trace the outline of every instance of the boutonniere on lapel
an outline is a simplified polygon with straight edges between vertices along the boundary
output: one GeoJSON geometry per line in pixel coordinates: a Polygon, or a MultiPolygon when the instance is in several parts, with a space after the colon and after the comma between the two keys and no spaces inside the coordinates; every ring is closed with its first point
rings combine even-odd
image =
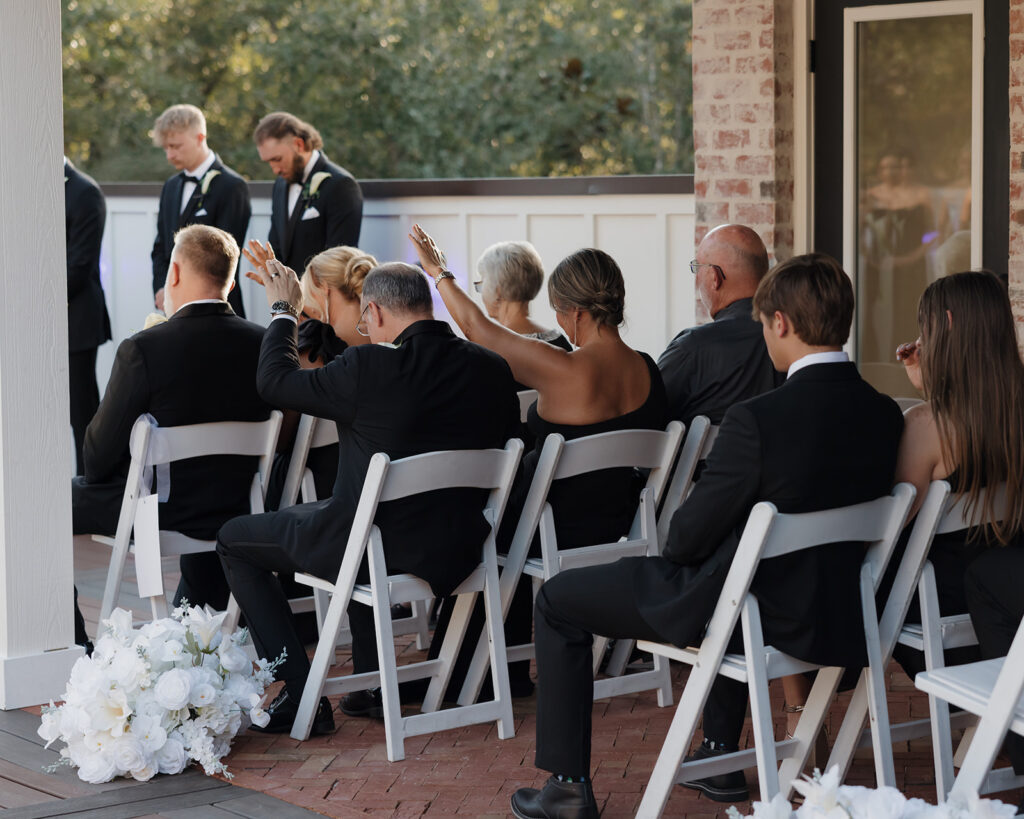
{"type": "Polygon", "coordinates": [[[200,183],[200,195],[196,207],[195,216],[207,215],[207,211],[203,207],[203,200],[208,191],[213,179],[221,173],[219,170],[210,169],[203,177],[200,183]]]}
{"type": "Polygon", "coordinates": [[[302,220],[312,219],[321,215],[312,202],[319,196],[319,189],[321,185],[325,180],[330,178],[331,174],[327,172],[317,172],[311,176],[302,193],[302,201],[303,207],[302,220]]]}

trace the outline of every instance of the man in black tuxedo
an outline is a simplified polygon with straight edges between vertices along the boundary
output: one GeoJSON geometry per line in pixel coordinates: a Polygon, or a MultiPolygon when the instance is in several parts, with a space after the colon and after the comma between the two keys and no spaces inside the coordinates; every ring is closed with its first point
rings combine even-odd
{"type": "Polygon", "coordinates": [[[301,277],[310,258],[326,249],[342,245],[357,247],[360,235],[363,199],[359,185],[349,172],[328,160],[322,150],[324,141],[313,126],[286,112],[274,112],[264,116],[255,129],[254,138],[261,161],[266,161],[277,176],[272,191],[271,225],[268,240],[280,261],[301,277]]]}
{"type": "Polygon", "coordinates": [[[85,431],[99,404],[99,394],[95,371],[97,348],[112,338],[110,322],[100,278],[99,260],[106,213],[105,200],[99,187],[93,179],[80,171],[64,157],[66,246],[68,293],[68,330],[71,423],[74,435],[76,454],[76,474],[82,474],[84,467],[82,453],[85,431]]]}
{"type": "MultiPolygon", "coordinates": [[[[235,315],[227,302],[240,252],[233,238],[223,230],[194,224],[177,232],[164,292],[164,304],[170,319],[125,339],[119,346],[104,398],[86,433],[84,448],[85,475],[72,479],[73,529],[75,534],[113,534],[117,524],[130,460],[129,436],[138,416],[150,413],[162,427],[221,421],[258,421],[267,419],[271,408],[257,395],[255,375],[264,329],[235,315]]],[[[222,523],[249,510],[249,491],[257,459],[245,456],[211,456],[172,463],[168,499],[160,505],[161,528],[212,541],[222,523]]],[[[182,581],[175,598],[224,609],[229,594],[215,553],[181,556],[182,581]]]]}
{"type": "MultiPolygon", "coordinates": [[[[217,545],[231,589],[248,621],[259,655],[274,659],[285,649],[288,656],[276,673],[286,687],[269,708],[270,722],[263,732],[290,731],[310,666],[304,649],[292,626],[287,599],[272,572],[308,572],[332,581],[336,579],[371,455],[384,451],[394,460],[435,450],[497,448],[518,431],[518,404],[511,371],[502,357],[456,337],[447,323],[434,320],[430,290],[419,269],[403,263],[382,264],[368,274],[363,284],[361,329],[374,343],[352,347],[321,369],[300,369],[296,351],[296,317],[303,301],[295,272],[271,259],[264,274],[250,274],[265,283],[274,316],[264,340],[258,371],[259,393],[271,404],[335,420],[339,435],[338,471],[332,498],[267,514],[237,518],[222,526],[217,545]]],[[[449,595],[478,564],[488,527],[481,513],[486,492],[474,489],[452,489],[432,492],[380,506],[375,521],[380,528],[389,572],[409,572],[429,582],[437,598],[449,595]]],[[[372,610],[357,603],[349,607],[354,671],[360,673],[378,668],[372,610]]],[[[350,715],[380,715],[379,693],[354,692],[343,699],[341,708],[350,715]]],[[[331,708],[324,697],[315,717],[313,733],[333,731],[331,708]]],[[[362,582],[369,581],[365,563],[362,582]]]]}
{"type": "Polygon", "coordinates": [[[760,281],[768,271],[768,254],[756,231],[741,225],[727,224],[713,228],[700,242],[690,268],[696,278],[698,296],[714,321],[683,330],[670,343],[657,362],[665,384],[671,417],[689,425],[697,415],[706,415],[713,424],[720,424],[728,408],[738,402],[775,388],[784,380],[770,361],[760,324],[752,314],[752,298],[760,281]]]}
{"type": "MultiPolygon", "coordinates": [[[[887,494],[891,488],[903,417],[895,403],[866,384],[841,349],[849,334],[854,302],[850,281],[832,258],[814,253],[780,264],[763,279],[752,300],[772,362],[789,376],[780,388],[732,406],[726,414],[703,476],[674,516],[662,557],[627,558],[610,565],[564,571],[542,586],[536,604],[536,644],[538,673],[537,766],[555,773],[543,790],[521,789],[511,799],[517,817],[589,817],[598,815],[589,779],[592,686],[591,635],[645,639],[685,646],[699,643],[718,598],[750,510],[759,500],[774,502],[781,512],[797,513],[850,505],[887,494]]],[[[858,666],[866,662],[857,586],[864,545],[851,542],[762,562],[754,580],[767,642],[798,658],[827,665],[858,666]]],[[[746,709],[746,687],[719,676],[704,712],[705,743],[698,757],[737,749],[746,709]]],[[[693,783],[714,798],[746,799],[741,772],[717,791],[709,780],[693,783]]]]}
{"type": "MultiPolygon", "coordinates": [[[[206,122],[202,111],[194,105],[181,104],[171,106],[156,119],[153,132],[154,143],[164,150],[168,162],[181,172],[169,178],[162,187],[157,222],[157,233],[152,252],[154,301],[158,309],[165,310],[163,290],[177,231],[187,225],[196,224],[208,225],[222,229],[232,235],[238,247],[243,247],[251,212],[250,196],[247,183],[241,176],[221,162],[219,158],[208,146],[206,139],[206,122]]],[[[228,295],[228,302],[237,316],[245,317],[240,288],[234,287],[228,295]]]]}

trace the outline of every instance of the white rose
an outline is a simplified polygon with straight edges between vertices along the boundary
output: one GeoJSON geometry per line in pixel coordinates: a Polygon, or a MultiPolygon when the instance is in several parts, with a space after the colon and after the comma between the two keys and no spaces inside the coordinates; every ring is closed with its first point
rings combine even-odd
{"type": "Polygon", "coordinates": [[[251,670],[251,662],[246,652],[242,649],[230,644],[222,643],[219,653],[221,666],[229,673],[241,673],[247,670],[251,670]]]}
{"type": "Polygon", "coordinates": [[[162,674],[156,683],[154,690],[157,701],[162,707],[168,710],[177,710],[184,707],[188,704],[192,686],[190,674],[182,669],[171,669],[162,674]]]}
{"type": "Polygon", "coordinates": [[[105,625],[109,627],[114,636],[129,642],[134,638],[133,620],[133,616],[131,612],[120,608],[115,608],[107,619],[101,622],[101,627],[105,625]]]}
{"type": "Polygon", "coordinates": [[[159,772],[155,763],[151,760],[147,760],[144,766],[130,771],[132,778],[138,781],[147,781],[154,777],[159,772]]]}
{"type": "Polygon", "coordinates": [[[176,774],[181,772],[187,764],[187,759],[184,746],[178,738],[170,737],[165,743],[154,755],[154,761],[160,773],[165,774],[176,774]]]}
{"type": "Polygon", "coordinates": [[[127,691],[131,691],[139,686],[147,673],[145,663],[133,649],[121,649],[113,656],[108,672],[116,684],[127,691]]]}
{"type": "Polygon", "coordinates": [[[111,781],[118,773],[117,767],[110,755],[106,753],[96,753],[87,755],[78,762],[78,775],[80,779],[91,784],[99,784],[111,781]]]}
{"type": "Polygon", "coordinates": [[[111,753],[114,762],[121,771],[127,772],[145,767],[146,759],[141,743],[131,733],[127,733],[114,742],[111,753]]]}
{"type": "Polygon", "coordinates": [[[251,723],[259,727],[265,727],[269,722],[270,718],[268,713],[261,706],[255,706],[249,710],[249,718],[251,723]]]}
{"type": "Polygon", "coordinates": [[[183,643],[176,639],[169,639],[163,643],[160,658],[163,662],[173,663],[177,664],[186,659],[186,654],[183,643]]]}
{"type": "Polygon", "coordinates": [[[68,694],[77,699],[89,699],[106,684],[103,672],[97,663],[91,657],[82,656],[77,659],[72,668],[68,684],[68,694]]]}
{"type": "Polygon", "coordinates": [[[99,663],[100,667],[105,667],[114,655],[122,646],[119,641],[109,634],[105,634],[96,641],[92,656],[92,660],[99,663]]]}

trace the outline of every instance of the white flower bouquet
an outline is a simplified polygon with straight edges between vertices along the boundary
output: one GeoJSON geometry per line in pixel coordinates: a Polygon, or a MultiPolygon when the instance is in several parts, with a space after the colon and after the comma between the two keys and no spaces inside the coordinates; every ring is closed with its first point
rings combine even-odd
{"type": "Polygon", "coordinates": [[[224,639],[220,630],[226,614],[184,605],[167,617],[134,629],[130,612],[118,608],[101,624],[102,634],[91,657],[80,657],[73,666],[62,705],[44,707],[38,734],[50,744],[58,739],[66,743],[59,764],[76,765],[80,779],[96,785],[124,775],[144,782],[158,773],[176,774],[194,760],[209,774],[220,773],[232,777],[222,761],[238,731],[250,721],[263,727],[270,719],[260,706],[264,690],[284,656],[272,663],[262,659],[254,665],[243,648],[249,637],[244,628],[224,639]]]}
{"type": "MultiPolygon", "coordinates": [[[[816,769],[813,777],[794,782],[793,786],[805,799],[795,812],[782,794],[777,794],[770,803],[753,802],[753,815],[745,819],[845,819],[1007,819],[1016,815],[1016,807],[994,800],[980,799],[976,794],[968,798],[954,797],[941,805],[932,805],[918,798],[907,799],[897,788],[885,787],[877,789],[856,786],[840,785],[839,768],[835,766],[823,775],[816,769]]],[[[730,807],[727,814],[731,819],[744,819],[735,807],[730,807]]]]}

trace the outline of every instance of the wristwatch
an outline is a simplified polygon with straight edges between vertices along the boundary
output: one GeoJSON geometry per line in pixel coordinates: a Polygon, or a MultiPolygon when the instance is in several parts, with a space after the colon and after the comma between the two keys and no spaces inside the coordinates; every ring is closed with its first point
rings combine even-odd
{"type": "Polygon", "coordinates": [[[269,307],[272,315],[286,314],[290,315],[297,320],[299,315],[298,310],[287,301],[285,300],[277,300],[269,307]]]}
{"type": "Polygon", "coordinates": [[[454,274],[450,271],[446,269],[443,269],[434,277],[435,287],[439,287],[440,282],[444,279],[455,279],[454,274]]]}

